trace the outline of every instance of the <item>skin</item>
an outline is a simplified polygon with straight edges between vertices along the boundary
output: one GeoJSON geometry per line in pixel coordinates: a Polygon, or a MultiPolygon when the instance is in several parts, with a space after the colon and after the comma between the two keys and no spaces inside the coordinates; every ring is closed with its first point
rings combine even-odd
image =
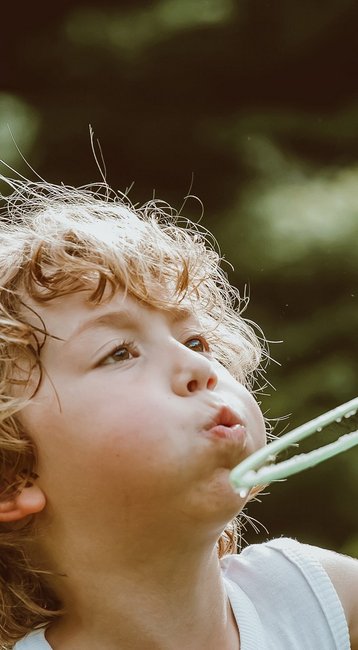
{"type": "MultiPolygon", "coordinates": [[[[48,338],[41,356],[46,373],[37,395],[21,414],[22,423],[38,447],[38,482],[26,490],[6,513],[18,513],[14,520],[36,512],[40,539],[33,554],[59,575],[51,581],[65,605],[66,614],[46,631],[47,639],[54,650],[135,649],[171,650],[176,648],[238,650],[240,636],[223,587],[215,544],[226,523],[241,510],[246,502],[233,492],[228,481],[229,471],[241,460],[266,443],[263,416],[253,396],[212,357],[194,316],[174,320],[172,313],[156,310],[118,293],[109,303],[96,306],[87,304],[85,291],[60,298],[43,305],[33,305],[46,323],[48,331],[63,340],[48,338]],[[223,404],[233,408],[247,425],[244,441],[223,439],[207,433],[206,426],[223,404]],[[75,330],[90,317],[127,309],[131,322],[101,326],[74,337],[75,330]],[[126,340],[135,342],[112,355],[112,350],[126,340]]],[[[316,549],[336,586],[351,626],[353,650],[357,647],[357,630],[353,630],[357,612],[356,563],[316,549]]]]}

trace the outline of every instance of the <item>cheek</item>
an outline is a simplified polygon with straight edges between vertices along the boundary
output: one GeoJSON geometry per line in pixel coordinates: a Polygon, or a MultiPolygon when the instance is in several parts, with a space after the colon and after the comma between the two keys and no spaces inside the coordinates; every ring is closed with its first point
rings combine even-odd
{"type": "Polygon", "coordinates": [[[220,384],[223,388],[224,395],[231,395],[238,400],[238,410],[242,406],[249,424],[249,432],[251,439],[252,451],[258,449],[266,444],[266,427],[262,412],[257,402],[251,392],[234,378],[226,369],[219,365],[217,369],[220,384]]]}
{"type": "Polygon", "coordinates": [[[169,429],[159,408],[153,408],[153,402],[138,405],[138,394],[121,399],[117,394],[102,393],[93,394],[77,392],[75,400],[73,393],[60,391],[61,413],[55,399],[42,399],[37,410],[35,405],[28,414],[27,423],[38,449],[39,465],[37,470],[51,492],[57,484],[64,483],[78,487],[84,481],[88,486],[89,479],[94,489],[102,483],[131,484],[145,483],[152,479],[161,480],[161,467],[172,468],[180,450],[180,436],[169,429]]]}
{"type": "Polygon", "coordinates": [[[251,399],[251,411],[253,416],[253,420],[255,424],[255,434],[254,438],[255,448],[258,449],[264,446],[267,441],[267,437],[265,421],[261,410],[255,399],[250,395],[251,399]]]}

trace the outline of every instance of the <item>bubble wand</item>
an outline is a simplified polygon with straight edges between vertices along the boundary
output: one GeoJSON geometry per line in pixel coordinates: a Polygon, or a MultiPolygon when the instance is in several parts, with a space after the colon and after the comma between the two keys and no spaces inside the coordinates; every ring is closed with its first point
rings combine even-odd
{"type": "Polygon", "coordinates": [[[344,421],[349,425],[356,426],[356,416],[358,409],[358,397],[327,412],[287,433],[282,437],[271,442],[265,447],[255,452],[239,464],[231,471],[229,479],[234,490],[244,497],[253,486],[266,485],[274,481],[279,481],[299,472],[312,467],[358,444],[358,430],[344,435],[334,442],[309,452],[296,455],[290,459],[276,464],[266,465],[274,460],[277,454],[294,444],[336,422],[340,423],[344,421]]]}

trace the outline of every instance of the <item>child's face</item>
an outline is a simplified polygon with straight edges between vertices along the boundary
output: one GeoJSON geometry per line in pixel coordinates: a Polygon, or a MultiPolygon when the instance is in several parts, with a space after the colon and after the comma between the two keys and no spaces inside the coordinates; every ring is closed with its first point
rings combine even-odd
{"type": "Polygon", "coordinates": [[[193,315],[175,321],[173,313],[156,310],[120,293],[107,303],[96,307],[85,302],[86,291],[56,299],[44,305],[34,305],[37,312],[44,318],[48,332],[64,340],[57,341],[48,336],[42,355],[44,377],[39,390],[29,406],[23,410],[20,419],[37,445],[39,484],[47,496],[47,511],[62,521],[74,519],[90,532],[92,526],[105,526],[134,532],[141,522],[147,529],[153,524],[167,526],[171,517],[177,528],[199,520],[219,529],[243,506],[243,500],[231,490],[228,480],[229,471],[241,460],[265,443],[265,429],[262,414],[253,396],[204,350],[198,323],[193,315]],[[223,405],[232,409],[246,425],[245,435],[223,438],[207,429],[211,420],[217,416],[223,405]],[[90,320],[111,313],[112,319],[89,328],[82,326],[90,320]]]}

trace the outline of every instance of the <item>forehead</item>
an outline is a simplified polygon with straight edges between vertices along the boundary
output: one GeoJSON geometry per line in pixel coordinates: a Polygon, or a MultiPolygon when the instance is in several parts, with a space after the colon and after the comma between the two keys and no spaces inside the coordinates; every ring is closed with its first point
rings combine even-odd
{"type": "Polygon", "coordinates": [[[167,310],[160,310],[139,300],[132,296],[121,291],[116,292],[112,298],[105,298],[99,305],[89,302],[90,291],[85,290],[59,297],[45,303],[37,303],[30,299],[25,303],[28,307],[26,317],[27,321],[36,328],[45,329],[48,335],[67,339],[100,326],[113,324],[120,325],[126,325],[141,321],[142,317],[150,318],[151,313],[162,313],[164,317],[174,323],[199,317],[192,304],[183,301],[179,304],[170,306],[167,310]]]}

